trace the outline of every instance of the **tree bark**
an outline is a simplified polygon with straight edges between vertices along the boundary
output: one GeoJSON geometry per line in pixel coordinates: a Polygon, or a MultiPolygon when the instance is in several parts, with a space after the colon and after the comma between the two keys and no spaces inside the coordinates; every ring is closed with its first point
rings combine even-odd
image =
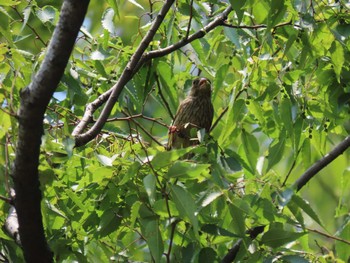
{"type": "Polygon", "coordinates": [[[62,76],[86,13],[89,2],[89,0],[65,0],[61,8],[60,18],[48,47],[47,54],[39,70],[28,87],[21,91],[21,103],[18,115],[19,126],[16,153],[12,174],[16,196],[14,202],[16,210],[18,216],[20,240],[23,248],[24,257],[27,262],[53,262],[53,255],[49,248],[45,237],[42,220],[41,209],[41,193],[38,172],[41,138],[43,134],[43,119],[46,108],[62,76]]]}

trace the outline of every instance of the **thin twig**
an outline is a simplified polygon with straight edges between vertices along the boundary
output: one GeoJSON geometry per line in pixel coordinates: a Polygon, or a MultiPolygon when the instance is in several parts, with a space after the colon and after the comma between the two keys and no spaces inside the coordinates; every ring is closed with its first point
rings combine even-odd
{"type": "MultiPolygon", "coordinates": [[[[33,28],[27,21],[26,26],[31,29],[34,34],[35,34],[37,40],[38,39],[44,46],[48,46],[47,45],[40,36],[35,29],[36,28],[33,28]]],[[[19,12],[15,6],[11,7],[14,9],[17,14],[21,19],[23,21],[24,19],[20,12],[19,12]]]]}
{"type": "Polygon", "coordinates": [[[175,220],[171,225],[172,229],[171,227],[171,232],[169,244],[168,250],[166,254],[167,263],[170,263],[171,262],[170,259],[171,252],[174,236],[177,223],[181,221],[179,220],[175,220]]]}
{"type": "Polygon", "coordinates": [[[174,116],[170,108],[169,104],[165,98],[162,92],[161,86],[158,75],[156,73],[155,75],[155,79],[157,84],[158,90],[158,94],[160,95],[161,99],[165,106],[165,107],[167,110],[173,121],[174,117],[174,116]]]}
{"type": "Polygon", "coordinates": [[[227,105],[225,108],[221,113],[212,126],[210,130],[211,131],[216,127],[218,123],[227,111],[229,107],[227,105]]]}
{"type": "MultiPolygon", "coordinates": [[[[225,22],[223,25],[223,26],[231,28],[240,29],[251,29],[255,30],[263,28],[267,28],[267,25],[263,24],[255,25],[235,25],[229,24],[225,22]]],[[[292,25],[292,21],[287,21],[289,22],[284,22],[276,25],[276,26],[273,27],[273,31],[274,30],[277,28],[289,25],[292,25]]]]}
{"type": "Polygon", "coordinates": [[[0,196],[0,200],[2,200],[9,204],[14,205],[13,199],[11,198],[5,197],[1,195],[0,196]]]}
{"type": "Polygon", "coordinates": [[[283,182],[281,186],[283,187],[285,186],[288,179],[296,164],[296,162],[300,152],[301,152],[302,147],[301,146],[298,150],[297,154],[287,174],[284,181],[283,182]]]}
{"type": "Polygon", "coordinates": [[[339,241],[344,243],[348,245],[350,245],[350,241],[334,236],[328,234],[315,229],[306,228],[308,231],[316,233],[331,239],[339,241]]]}
{"type": "Polygon", "coordinates": [[[168,125],[159,121],[158,119],[149,117],[142,114],[135,114],[137,115],[132,115],[125,117],[116,117],[108,119],[106,122],[121,121],[130,121],[131,119],[140,118],[154,122],[164,127],[168,128],[168,125]]]}
{"type": "Polygon", "coordinates": [[[188,24],[186,32],[185,39],[189,39],[188,38],[190,32],[192,19],[193,17],[193,0],[191,0],[190,7],[190,15],[188,24]]]}
{"type": "MultiPolygon", "coordinates": [[[[146,129],[138,122],[133,118],[130,118],[130,122],[131,121],[144,132],[155,142],[160,146],[164,147],[164,145],[157,140],[153,135],[149,133],[147,129],[146,129]]],[[[121,112],[127,116],[129,116],[129,114],[124,111],[121,112]]]]}

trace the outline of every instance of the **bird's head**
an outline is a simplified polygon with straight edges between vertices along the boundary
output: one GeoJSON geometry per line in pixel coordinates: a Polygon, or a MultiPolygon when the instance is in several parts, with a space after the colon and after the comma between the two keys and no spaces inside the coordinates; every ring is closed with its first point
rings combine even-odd
{"type": "Polygon", "coordinates": [[[190,94],[192,96],[206,96],[210,97],[211,95],[211,82],[206,78],[197,78],[192,82],[192,86],[190,94]]]}

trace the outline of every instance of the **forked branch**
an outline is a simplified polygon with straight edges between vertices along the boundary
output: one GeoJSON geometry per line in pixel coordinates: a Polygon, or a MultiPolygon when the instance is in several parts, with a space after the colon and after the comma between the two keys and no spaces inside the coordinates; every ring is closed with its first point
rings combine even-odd
{"type": "Polygon", "coordinates": [[[166,2],[157,16],[156,19],[151,28],[141,42],[138,48],[130,60],[118,81],[111,89],[104,93],[94,101],[86,106],[87,107],[81,122],[77,125],[72,134],[76,140],[75,144],[77,147],[85,144],[97,136],[97,135],[101,130],[107,119],[114,105],[118,99],[120,94],[124,87],[144,64],[154,58],[161,57],[175,51],[197,39],[201,38],[218,26],[224,25],[228,15],[232,10],[232,6],[228,6],[224,11],[205,27],[199,31],[166,48],[148,52],[149,53],[144,53],[149,44],[153,38],[157,30],[161,24],[166,14],[174,1],[166,1],[166,2]],[[82,133],[84,129],[86,129],[88,124],[92,122],[93,113],[106,101],[107,102],[101,114],[94,125],[86,132],[82,133]]]}

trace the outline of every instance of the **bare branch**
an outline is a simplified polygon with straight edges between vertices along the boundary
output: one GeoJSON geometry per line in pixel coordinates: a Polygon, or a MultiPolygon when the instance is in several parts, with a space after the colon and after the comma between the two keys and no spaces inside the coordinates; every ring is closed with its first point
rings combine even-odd
{"type": "Polygon", "coordinates": [[[164,127],[168,128],[168,125],[160,121],[158,121],[162,119],[153,118],[146,116],[142,114],[135,114],[137,115],[132,115],[125,117],[117,117],[108,119],[107,122],[120,121],[130,121],[131,119],[140,118],[153,122],[154,122],[164,127]]]}
{"type": "Polygon", "coordinates": [[[64,0],[60,14],[60,18],[48,47],[47,54],[39,70],[30,85],[21,92],[21,103],[18,115],[19,126],[18,129],[18,138],[16,150],[16,157],[14,162],[12,174],[16,196],[14,202],[19,224],[19,234],[26,262],[53,262],[53,256],[48,246],[44,233],[41,211],[41,197],[40,184],[38,176],[38,170],[41,140],[43,132],[43,119],[46,108],[63,74],[80,28],[84,19],[89,2],[88,0],[64,0]]]}
{"type": "Polygon", "coordinates": [[[165,146],[159,142],[152,134],[149,133],[147,129],[146,129],[138,122],[133,118],[129,118],[132,116],[130,116],[124,111],[122,111],[123,114],[127,116],[128,116],[129,120],[131,121],[144,132],[154,141],[160,146],[164,146],[163,147],[165,146]]]}
{"type": "Polygon", "coordinates": [[[350,245],[350,241],[334,236],[328,234],[320,231],[316,229],[305,228],[308,230],[308,231],[316,233],[328,238],[344,243],[348,245],[350,245]]]}
{"type": "Polygon", "coordinates": [[[162,92],[161,86],[158,75],[156,74],[155,73],[155,78],[158,89],[158,92],[162,101],[164,104],[168,112],[172,119],[173,121],[174,117],[174,116],[170,108],[169,104],[165,98],[162,92]]]}
{"type": "Polygon", "coordinates": [[[156,32],[164,19],[165,16],[175,0],[167,0],[163,6],[150,29],[142,40],[139,46],[135,52],[132,56],[129,62],[124,70],[121,75],[117,83],[112,87],[111,92],[104,108],[102,112],[97,121],[90,130],[81,135],[81,133],[86,126],[87,123],[91,121],[93,110],[92,112],[92,107],[86,111],[82,120],[81,125],[79,124],[74,130],[72,134],[76,139],[76,146],[80,146],[85,144],[95,137],[100,132],[108,117],[115,103],[118,99],[120,94],[124,87],[137,71],[135,69],[147,47],[152,40],[156,32]]]}
{"type": "Polygon", "coordinates": [[[297,179],[293,185],[296,189],[298,191],[314,176],[321,170],[325,167],[340,155],[348,148],[350,147],[350,136],[348,136],[332,150],[321,159],[314,164],[302,175],[297,179]]]}
{"type": "Polygon", "coordinates": [[[189,35],[191,27],[191,24],[193,16],[193,0],[191,0],[190,5],[190,16],[187,29],[186,32],[185,39],[187,39],[189,35]]]}
{"type": "Polygon", "coordinates": [[[210,130],[211,131],[216,127],[219,122],[225,114],[227,111],[229,107],[228,106],[224,108],[224,109],[216,120],[212,126],[210,130]]]}

